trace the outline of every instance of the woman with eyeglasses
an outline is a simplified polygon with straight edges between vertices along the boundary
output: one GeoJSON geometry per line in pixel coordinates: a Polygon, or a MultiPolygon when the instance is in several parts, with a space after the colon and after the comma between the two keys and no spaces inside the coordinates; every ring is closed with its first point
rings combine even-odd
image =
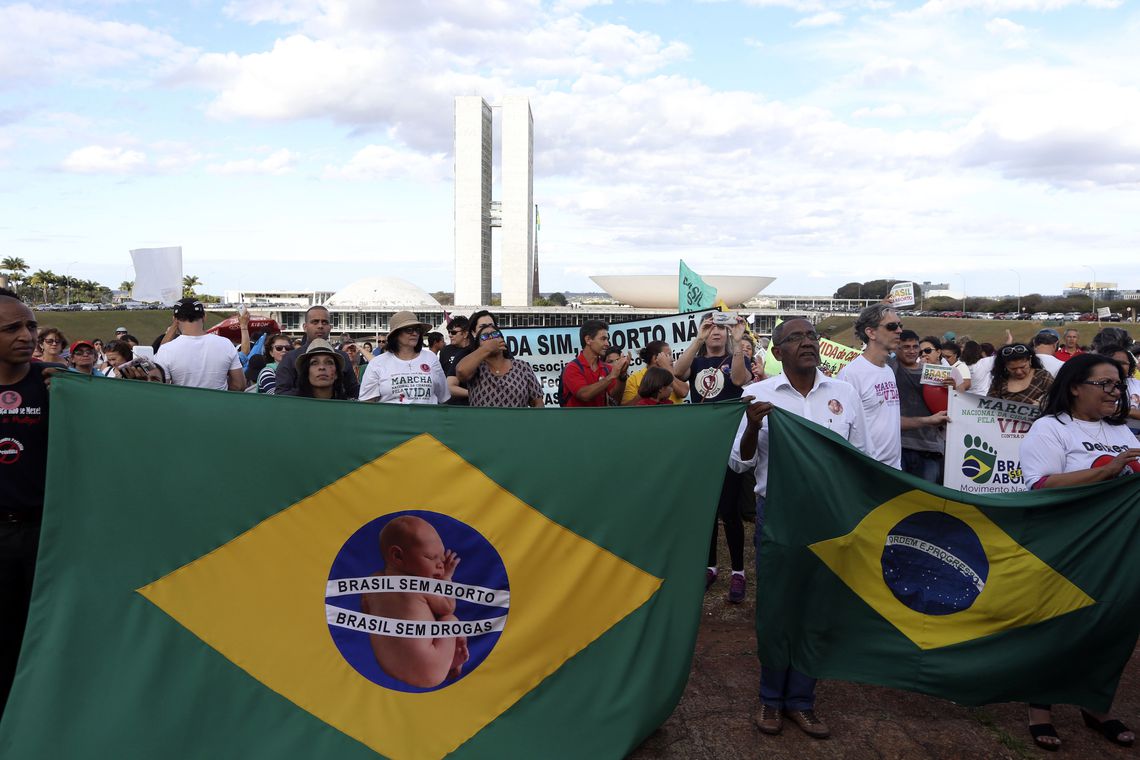
{"type": "Polygon", "coordinates": [[[61,331],[54,327],[46,327],[41,330],[38,337],[38,343],[41,350],[41,361],[48,363],[54,363],[67,364],[61,356],[66,345],[66,339],[61,331]]]}
{"type": "MultiPolygon", "coordinates": [[[[751,360],[745,356],[740,340],[746,326],[743,317],[709,312],[700,319],[697,336],[675,361],[673,371],[678,379],[689,382],[691,403],[707,403],[741,398],[744,388],[752,379],[751,360]]],[[[723,522],[730,558],[731,573],[727,598],[730,603],[739,604],[746,598],[746,583],[744,567],[744,529],[740,498],[743,481],[742,476],[726,466],[710,543],[709,557],[706,572],[706,592],[718,579],[718,527],[723,522]]]]}
{"type": "Polygon", "coordinates": [[[1053,377],[1043,366],[1030,346],[1023,343],[1014,343],[1002,347],[995,355],[987,396],[1021,403],[1038,404],[1044,399],[1054,381],[1053,377]]]}
{"type": "Polygon", "coordinates": [[[258,393],[269,395],[275,395],[276,387],[276,372],[278,364],[293,347],[291,339],[282,333],[271,335],[264,343],[263,354],[266,364],[258,373],[256,383],[258,393]]]}
{"type": "Polygon", "coordinates": [[[456,364],[455,377],[467,387],[469,404],[473,407],[544,407],[544,396],[541,385],[533,368],[528,362],[510,356],[503,336],[493,315],[488,310],[474,312],[469,321],[469,346],[474,347],[456,364]]]}
{"type": "MultiPolygon", "coordinates": [[[[1140,473],[1140,449],[1135,438],[1124,423],[1129,416],[1130,404],[1126,389],[1124,370],[1111,357],[1094,354],[1079,354],[1064,363],[1042,406],[1042,412],[1022,442],[1020,452],[1023,482],[1029,490],[1091,484],[1140,473]]],[[[1052,724],[1051,705],[1030,703],[1029,708],[1029,730],[1038,746],[1049,751],[1059,749],[1060,741],[1052,724]]],[[[1082,717],[1087,725],[1117,745],[1130,746],[1134,741],[1134,733],[1118,720],[1082,709],[1082,717]]]]}
{"type": "Polygon", "coordinates": [[[359,400],[373,402],[410,404],[443,404],[450,397],[445,374],[436,354],[423,346],[423,337],[432,327],[418,320],[412,311],[399,311],[392,316],[386,345],[388,350],[368,363],[361,381],[359,400]]]}
{"type": "Polygon", "coordinates": [[[1125,374],[1126,389],[1129,405],[1129,413],[1126,423],[1133,434],[1140,437],[1140,380],[1135,377],[1137,362],[1135,357],[1128,349],[1121,345],[1113,346],[1102,346],[1097,353],[1107,356],[1117,363],[1125,374]]]}

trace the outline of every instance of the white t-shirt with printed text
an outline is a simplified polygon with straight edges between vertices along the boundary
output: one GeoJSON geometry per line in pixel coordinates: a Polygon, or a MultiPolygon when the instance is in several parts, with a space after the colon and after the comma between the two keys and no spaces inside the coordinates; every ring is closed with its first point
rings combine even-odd
{"type": "Polygon", "coordinates": [[[236,348],[228,339],[214,334],[206,334],[198,336],[181,335],[162,345],[155,355],[155,362],[165,368],[172,384],[181,386],[227,390],[229,372],[242,367],[236,348]]]}
{"type": "MultiPolygon", "coordinates": [[[[1111,425],[1106,423],[1077,420],[1066,414],[1055,416],[1050,415],[1041,417],[1036,420],[1021,443],[1020,456],[1023,481],[1029,489],[1044,477],[1104,466],[1123,450],[1137,447],[1137,441],[1126,425],[1111,425]]],[[[1140,464],[1134,463],[1121,471],[1123,476],[1140,470],[1140,464]]]]}
{"type": "Polygon", "coordinates": [[[894,372],[888,364],[880,367],[860,355],[839,371],[836,378],[852,385],[861,398],[867,425],[867,454],[873,458],[897,469],[901,469],[901,409],[899,393],[894,372]]]}
{"type": "Polygon", "coordinates": [[[436,354],[425,348],[415,358],[408,360],[399,359],[392,351],[383,353],[369,362],[361,380],[359,395],[361,401],[378,400],[385,403],[418,404],[438,404],[446,402],[450,397],[445,374],[436,354]]]}

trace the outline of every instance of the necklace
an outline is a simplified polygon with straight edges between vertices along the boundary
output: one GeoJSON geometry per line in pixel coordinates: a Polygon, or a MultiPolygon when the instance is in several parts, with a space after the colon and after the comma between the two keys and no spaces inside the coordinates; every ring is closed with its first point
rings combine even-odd
{"type": "Polygon", "coordinates": [[[499,377],[503,376],[510,370],[511,364],[509,360],[508,360],[502,364],[500,368],[495,367],[489,361],[487,364],[488,368],[494,376],[499,377]]]}
{"type": "Polygon", "coordinates": [[[1087,421],[1070,415],[1072,420],[1077,423],[1079,428],[1090,438],[1097,438],[1103,443],[1107,443],[1106,435],[1104,426],[1101,421],[1087,421]],[[1089,426],[1094,426],[1090,432],[1089,426]]]}

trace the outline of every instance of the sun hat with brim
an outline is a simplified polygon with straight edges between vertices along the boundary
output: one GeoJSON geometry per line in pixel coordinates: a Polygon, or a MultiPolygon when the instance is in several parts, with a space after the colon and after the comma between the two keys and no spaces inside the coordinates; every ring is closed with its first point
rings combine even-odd
{"type": "Polygon", "coordinates": [[[426,333],[432,329],[431,325],[419,321],[417,315],[410,311],[399,311],[394,314],[390,320],[389,325],[389,336],[399,330],[411,327],[418,327],[422,332],[426,333]]]}
{"type": "Polygon", "coordinates": [[[338,352],[333,347],[327,340],[317,338],[310,341],[305,351],[296,358],[295,365],[298,370],[305,370],[313,356],[325,354],[333,357],[336,363],[339,372],[343,372],[344,368],[344,357],[338,352]]]}

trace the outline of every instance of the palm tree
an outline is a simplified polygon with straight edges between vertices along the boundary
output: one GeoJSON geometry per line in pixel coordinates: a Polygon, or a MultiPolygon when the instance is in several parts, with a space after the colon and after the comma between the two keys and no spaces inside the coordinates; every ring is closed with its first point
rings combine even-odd
{"type": "Polygon", "coordinates": [[[119,286],[119,290],[127,291],[131,291],[133,288],[133,281],[122,281],[119,286]]]}
{"type": "Polygon", "coordinates": [[[191,275],[187,275],[183,277],[183,297],[192,297],[196,296],[195,287],[201,284],[200,280],[197,276],[191,275]]]}
{"type": "Polygon", "coordinates": [[[19,283],[23,282],[22,274],[28,270],[28,265],[21,257],[5,257],[0,262],[0,269],[9,273],[8,279],[10,284],[14,287],[19,283]]]}
{"type": "Polygon", "coordinates": [[[37,270],[31,277],[29,282],[34,287],[42,287],[43,291],[43,303],[48,303],[48,288],[56,282],[59,277],[49,270],[37,270]]]}

